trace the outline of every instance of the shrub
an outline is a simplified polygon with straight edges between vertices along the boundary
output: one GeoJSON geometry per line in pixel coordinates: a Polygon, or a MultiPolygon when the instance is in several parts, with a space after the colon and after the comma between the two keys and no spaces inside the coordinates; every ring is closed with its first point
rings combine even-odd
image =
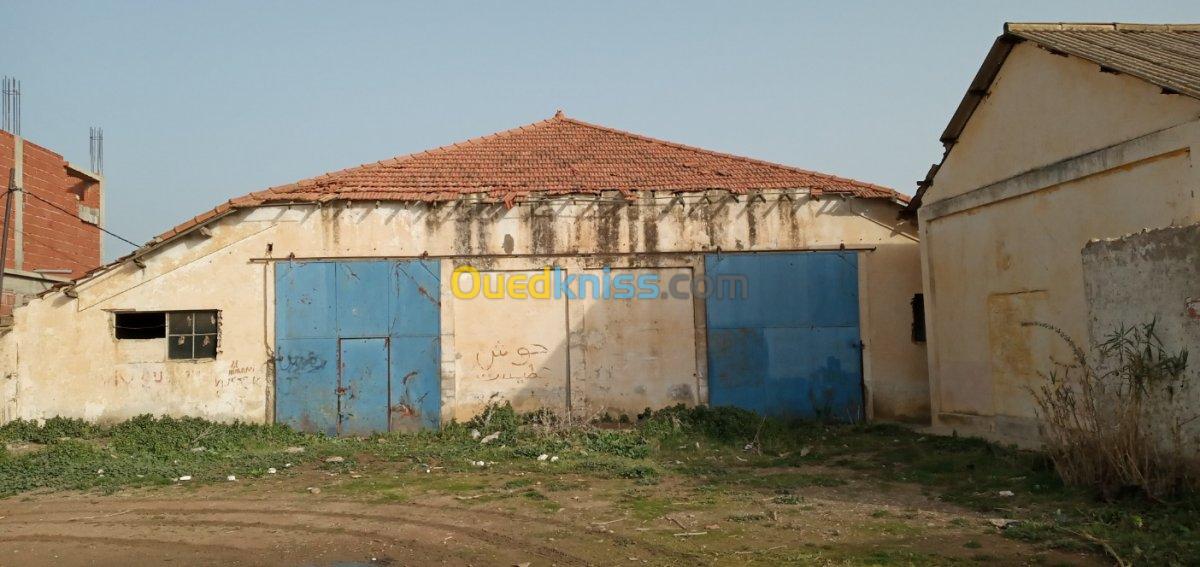
{"type": "Polygon", "coordinates": [[[104,460],[104,456],[98,449],[79,441],[67,440],[52,444],[43,450],[16,457],[0,460],[0,498],[24,491],[41,488],[80,488],[86,486],[97,478],[97,468],[104,460]]]}
{"type": "Polygon", "coordinates": [[[1051,330],[1067,342],[1074,354],[1073,364],[1060,365],[1049,373],[1047,381],[1034,391],[1042,439],[1059,475],[1068,484],[1095,488],[1107,499],[1129,492],[1140,492],[1153,499],[1176,497],[1197,487],[1197,467],[1192,452],[1196,448],[1185,439],[1185,426],[1198,416],[1175,399],[1188,388],[1186,373],[1188,351],[1171,352],[1162,344],[1153,323],[1118,329],[1092,350],[1091,357],[1061,330],[1043,323],[1023,323],[1051,330]]]}
{"type": "Polygon", "coordinates": [[[643,413],[640,417],[643,429],[657,434],[661,434],[674,431],[701,435],[716,440],[726,442],[746,441],[754,438],[766,420],[761,416],[749,410],[731,407],[716,407],[702,406],[688,407],[681,404],[656,411],[643,413]]]}
{"type": "Polygon", "coordinates": [[[176,418],[164,416],[141,415],[111,427],[108,431],[112,446],[120,451],[134,453],[169,454],[188,452],[195,448],[204,447],[211,451],[223,451],[240,450],[254,445],[271,444],[301,444],[305,439],[304,435],[280,424],[259,425],[239,422],[221,423],[193,417],[176,418]]]}
{"type": "Polygon", "coordinates": [[[492,403],[488,404],[482,412],[474,417],[467,423],[468,427],[475,429],[485,436],[497,431],[500,431],[499,443],[511,444],[516,438],[519,429],[522,423],[522,419],[507,401],[502,404],[492,403]]]}
{"type": "Polygon", "coordinates": [[[54,417],[46,420],[41,426],[34,420],[15,420],[0,427],[0,441],[46,444],[52,443],[62,439],[88,439],[96,436],[98,432],[97,427],[81,419],[75,418],[54,417]]]}
{"type": "Polygon", "coordinates": [[[32,442],[39,434],[39,427],[36,421],[28,421],[20,419],[16,419],[0,427],[0,441],[11,442],[32,442]]]}

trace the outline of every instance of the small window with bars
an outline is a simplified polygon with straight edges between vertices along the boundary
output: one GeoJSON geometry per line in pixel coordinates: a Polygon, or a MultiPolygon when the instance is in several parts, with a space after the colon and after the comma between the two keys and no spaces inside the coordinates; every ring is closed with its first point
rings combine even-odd
{"type": "Polygon", "coordinates": [[[174,360],[216,358],[217,345],[218,311],[179,311],[167,313],[168,358],[174,360]]]}

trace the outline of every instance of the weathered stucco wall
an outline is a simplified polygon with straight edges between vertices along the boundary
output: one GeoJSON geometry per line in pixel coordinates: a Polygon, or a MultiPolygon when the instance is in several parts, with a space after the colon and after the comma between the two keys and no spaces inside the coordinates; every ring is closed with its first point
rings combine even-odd
{"type": "Polygon", "coordinates": [[[909,298],[920,290],[917,248],[912,227],[897,223],[897,205],[879,201],[768,194],[754,200],[717,193],[676,198],[671,195],[647,196],[632,204],[617,199],[560,198],[506,208],[502,204],[462,202],[441,205],[365,203],[263,208],[235,213],[209,225],[211,237],[192,233],[143,257],[144,269],[129,262],[76,285],[73,298],[56,291],[18,311],[16,328],[1,344],[13,361],[15,389],[6,417],[36,418],[63,414],[108,421],[146,412],[261,421],[273,419],[273,268],[288,259],[429,257],[442,259],[442,418],[465,418],[497,390],[560,407],[569,401],[573,410],[601,406],[620,411],[641,411],[643,402],[685,400],[684,383],[692,386],[689,402],[704,402],[703,313],[692,303],[662,302],[643,314],[637,306],[581,302],[468,300],[454,299],[449,284],[454,266],[467,263],[482,271],[536,271],[552,265],[569,270],[628,269],[703,270],[703,251],[754,251],[859,248],[867,385],[877,418],[921,420],[927,416],[923,345],[911,343],[909,298]],[[216,309],[222,314],[217,360],[197,362],[167,361],[161,341],[114,340],[112,311],[216,309]],[[511,372],[496,381],[482,365],[497,351],[552,378],[528,384],[511,372]],[[645,323],[604,332],[602,327],[633,319],[645,323]],[[612,372],[617,362],[637,371],[612,372]],[[596,349],[597,335],[607,341],[596,349]]]}
{"type": "MultiPolygon", "coordinates": [[[[1192,414],[1200,407],[1200,390],[1196,386],[1200,378],[1200,365],[1194,362],[1200,350],[1200,224],[1190,226],[1152,230],[1110,240],[1093,241],[1084,248],[1082,258],[1088,310],[1088,330],[1092,343],[1102,342],[1116,330],[1155,321],[1155,330],[1165,347],[1174,353],[1186,348],[1192,361],[1187,371],[1189,387],[1177,401],[1192,414]]],[[[1200,424],[1192,423],[1192,435],[1200,431],[1200,424]]]]}
{"type": "MultiPolygon", "coordinates": [[[[657,408],[679,403],[692,404],[701,403],[703,351],[697,348],[697,335],[704,336],[704,324],[695,318],[696,305],[704,302],[686,298],[643,300],[604,299],[587,296],[576,299],[455,298],[449,288],[442,289],[443,304],[453,311],[453,330],[443,334],[443,345],[452,340],[456,354],[452,357],[453,373],[444,375],[444,398],[452,407],[450,414],[461,421],[479,413],[487,403],[496,399],[509,400],[520,412],[545,408],[586,418],[604,414],[634,416],[648,407],[657,408]]],[[[680,267],[662,267],[642,259],[622,261],[625,267],[610,270],[614,275],[624,272],[655,273],[665,282],[673,275],[703,269],[703,255],[671,255],[669,262],[680,267]]],[[[543,272],[511,268],[515,266],[531,267],[528,259],[488,260],[493,269],[479,273],[488,280],[516,275],[533,276],[543,272]]],[[[568,274],[588,274],[603,277],[595,259],[568,257],[554,259],[554,266],[568,274]]],[[[454,262],[443,265],[444,278],[451,278],[454,262]]]]}
{"type": "MultiPolygon", "coordinates": [[[[473,299],[457,299],[445,288],[442,295],[443,305],[452,304],[454,320],[453,337],[454,388],[451,396],[452,413],[458,420],[465,420],[477,414],[489,403],[498,399],[510,401],[518,411],[527,412],[544,407],[564,416],[569,406],[568,393],[568,301],[564,298],[534,299],[488,298],[481,295],[473,299]]],[[[504,285],[499,276],[533,276],[539,272],[527,270],[480,271],[484,286],[504,285]]],[[[450,281],[453,265],[443,266],[443,281],[450,281]]]]}
{"type": "MultiPolygon", "coordinates": [[[[704,304],[685,298],[669,297],[639,301],[589,298],[577,303],[583,327],[578,342],[581,362],[571,375],[580,379],[572,384],[582,390],[584,416],[606,413],[635,415],[648,407],[659,407],[680,403],[694,405],[700,400],[703,359],[698,360],[697,337],[704,335],[703,312],[698,320],[696,311],[704,304]]],[[[691,260],[681,257],[682,267],[665,267],[645,270],[621,270],[617,272],[654,273],[665,283],[675,277],[694,278],[694,272],[703,270],[702,258],[695,257],[691,260]]],[[[599,269],[586,272],[599,277],[599,269]]]]}
{"type": "Polygon", "coordinates": [[[1088,324],[1080,250],[1091,239],[1119,236],[1145,228],[1188,224],[1200,218],[1196,192],[1200,185],[1193,158],[1200,149],[1200,104],[1126,76],[1100,72],[1096,66],[1074,58],[1053,55],[1028,43],[1015,47],[987,98],[980,106],[939,171],[919,211],[925,279],[932,408],[936,427],[1030,445],[1038,443],[1030,390],[1055,360],[1068,360],[1067,347],[1044,330],[1020,326],[1022,321],[1041,321],[1058,326],[1077,339],[1087,340],[1088,324]]]}

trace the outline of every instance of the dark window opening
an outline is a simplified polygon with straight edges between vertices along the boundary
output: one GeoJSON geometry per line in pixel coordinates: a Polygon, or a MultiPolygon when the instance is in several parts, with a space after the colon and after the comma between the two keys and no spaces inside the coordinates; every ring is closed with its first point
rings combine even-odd
{"type": "Polygon", "coordinates": [[[124,312],[115,314],[115,335],[117,339],[147,339],[164,338],[166,334],[166,318],[164,312],[124,312]]]}
{"type": "Polygon", "coordinates": [[[215,358],[217,347],[218,311],[183,311],[167,313],[168,359],[194,359],[215,358]]]}
{"type": "Polygon", "coordinates": [[[912,311],[912,341],[921,343],[926,342],[926,331],[924,307],[924,298],[923,294],[919,293],[914,295],[911,301],[912,311]]]}

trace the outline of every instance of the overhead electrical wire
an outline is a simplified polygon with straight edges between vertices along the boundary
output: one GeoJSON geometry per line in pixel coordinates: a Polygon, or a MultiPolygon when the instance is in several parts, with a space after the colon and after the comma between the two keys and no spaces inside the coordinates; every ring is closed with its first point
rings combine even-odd
{"type": "MultiPolygon", "coordinates": [[[[74,218],[77,218],[77,214],[67,210],[50,201],[30,192],[24,190],[20,188],[11,188],[6,193],[10,195],[14,192],[19,191],[52,207],[74,218]]],[[[101,231],[136,248],[142,247],[142,245],[98,225],[92,225],[101,231]]]]}

